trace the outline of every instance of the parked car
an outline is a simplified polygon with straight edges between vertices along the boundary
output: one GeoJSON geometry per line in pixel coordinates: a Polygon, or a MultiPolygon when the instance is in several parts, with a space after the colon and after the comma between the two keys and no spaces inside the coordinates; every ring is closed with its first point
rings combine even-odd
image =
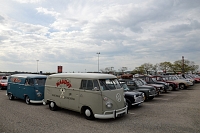
{"type": "Polygon", "coordinates": [[[173,81],[168,81],[164,76],[160,76],[157,75],[152,77],[155,77],[157,81],[161,81],[164,82],[169,83],[170,90],[179,90],[179,84],[173,81]]]}
{"type": "Polygon", "coordinates": [[[179,89],[186,89],[190,86],[191,82],[189,81],[183,80],[185,79],[180,79],[173,75],[168,75],[164,77],[166,78],[165,79],[168,81],[172,81],[175,82],[179,85],[179,89]]]}
{"type": "Polygon", "coordinates": [[[187,75],[193,78],[195,82],[196,83],[200,83],[200,76],[196,75],[187,75]]]}
{"type": "Polygon", "coordinates": [[[128,109],[129,109],[134,105],[138,106],[139,105],[144,102],[144,93],[142,92],[140,92],[136,90],[130,90],[130,89],[125,82],[120,82],[121,86],[123,87],[125,96],[124,96],[126,100],[127,106],[128,104],[128,109]]]}
{"type": "Polygon", "coordinates": [[[7,85],[8,81],[7,77],[2,77],[0,80],[0,90],[5,89],[6,90],[7,89],[7,85]]]}
{"type": "Polygon", "coordinates": [[[179,79],[185,80],[191,83],[188,85],[193,86],[195,83],[194,79],[189,78],[185,77],[185,74],[181,75],[174,75],[179,79]]]}
{"type": "Polygon", "coordinates": [[[141,82],[136,79],[119,79],[120,82],[125,82],[130,89],[131,90],[136,90],[140,92],[143,92],[144,94],[144,101],[151,100],[156,96],[156,90],[153,86],[149,86],[141,84],[141,82]]]}
{"type": "Polygon", "coordinates": [[[26,104],[35,103],[42,103],[42,101],[44,97],[44,90],[46,78],[47,77],[46,75],[30,74],[14,74],[9,77],[8,82],[7,95],[9,99],[10,100],[14,100],[12,99],[17,98],[25,100],[26,104]]]}
{"type": "Polygon", "coordinates": [[[164,93],[164,85],[160,84],[148,84],[147,82],[140,78],[137,78],[138,80],[142,82],[143,85],[147,85],[152,86],[156,88],[156,91],[157,95],[155,96],[159,96],[163,91],[164,93]]]}
{"type": "Polygon", "coordinates": [[[160,84],[164,85],[164,92],[172,91],[171,90],[170,86],[169,88],[169,83],[168,83],[161,81],[157,81],[155,77],[151,76],[140,76],[138,77],[144,80],[149,84],[160,84]]]}

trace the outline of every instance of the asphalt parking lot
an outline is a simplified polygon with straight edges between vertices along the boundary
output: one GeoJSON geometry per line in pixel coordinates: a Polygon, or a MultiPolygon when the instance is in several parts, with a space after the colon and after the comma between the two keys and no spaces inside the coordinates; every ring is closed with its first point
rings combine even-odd
{"type": "Polygon", "coordinates": [[[79,113],[67,110],[61,109],[57,111],[50,111],[48,107],[41,104],[28,105],[27,106],[23,100],[16,100],[10,101],[6,95],[6,90],[0,90],[0,133],[103,133],[101,132],[108,133],[199,133],[200,131],[200,83],[193,86],[186,90],[172,91],[168,93],[164,93],[150,101],[144,103],[138,107],[134,107],[129,110],[129,114],[120,118],[115,119],[103,120],[96,119],[91,121],[86,119],[81,115],[79,113]]]}

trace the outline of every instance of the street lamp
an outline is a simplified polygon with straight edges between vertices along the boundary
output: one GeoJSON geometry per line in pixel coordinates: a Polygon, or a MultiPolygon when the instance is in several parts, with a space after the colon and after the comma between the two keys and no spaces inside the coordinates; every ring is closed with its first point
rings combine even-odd
{"type": "Polygon", "coordinates": [[[97,52],[98,56],[98,73],[99,71],[99,56],[100,52],[97,52]]]}
{"type": "Polygon", "coordinates": [[[37,62],[37,74],[38,72],[38,61],[40,60],[36,60],[37,62]]]}

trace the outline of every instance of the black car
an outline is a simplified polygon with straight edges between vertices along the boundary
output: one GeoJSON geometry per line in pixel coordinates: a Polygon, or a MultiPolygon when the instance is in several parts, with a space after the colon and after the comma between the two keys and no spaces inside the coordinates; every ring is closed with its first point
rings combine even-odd
{"type": "Polygon", "coordinates": [[[137,77],[143,79],[144,80],[149,84],[160,84],[164,85],[164,92],[166,92],[171,91],[169,85],[170,84],[165,82],[159,81],[157,81],[155,77],[147,76],[139,76],[141,77],[137,77]]]}
{"type": "Polygon", "coordinates": [[[136,90],[140,92],[143,92],[144,94],[144,101],[151,100],[156,96],[156,91],[154,87],[150,86],[142,85],[141,82],[136,79],[119,79],[120,82],[125,82],[130,89],[131,90],[136,90]]]}
{"type": "Polygon", "coordinates": [[[142,81],[140,82],[144,85],[152,86],[156,88],[156,91],[158,97],[163,91],[164,93],[164,85],[160,84],[148,84],[147,82],[140,78],[136,78],[140,81],[142,81]]]}
{"type": "Polygon", "coordinates": [[[130,89],[125,82],[120,82],[121,86],[123,87],[125,96],[123,97],[125,97],[128,108],[129,109],[134,105],[138,106],[139,105],[144,102],[144,94],[145,93],[134,90],[130,90],[130,89]]]}

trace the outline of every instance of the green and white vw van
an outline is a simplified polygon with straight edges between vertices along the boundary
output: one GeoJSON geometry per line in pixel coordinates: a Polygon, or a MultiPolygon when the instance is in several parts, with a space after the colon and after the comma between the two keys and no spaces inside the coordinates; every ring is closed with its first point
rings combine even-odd
{"type": "Polygon", "coordinates": [[[48,75],[45,86],[44,97],[43,103],[44,105],[48,104],[51,111],[52,110],[56,110],[57,107],[59,107],[79,112],[84,115],[86,119],[93,119],[95,118],[106,119],[119,117],[127,113],[127,107],[126,102],[124,98],[124,93],[123,89],[118,81],[116,76],[108,74],[86,73],[62,73],[58,74],[48,75]]]}

